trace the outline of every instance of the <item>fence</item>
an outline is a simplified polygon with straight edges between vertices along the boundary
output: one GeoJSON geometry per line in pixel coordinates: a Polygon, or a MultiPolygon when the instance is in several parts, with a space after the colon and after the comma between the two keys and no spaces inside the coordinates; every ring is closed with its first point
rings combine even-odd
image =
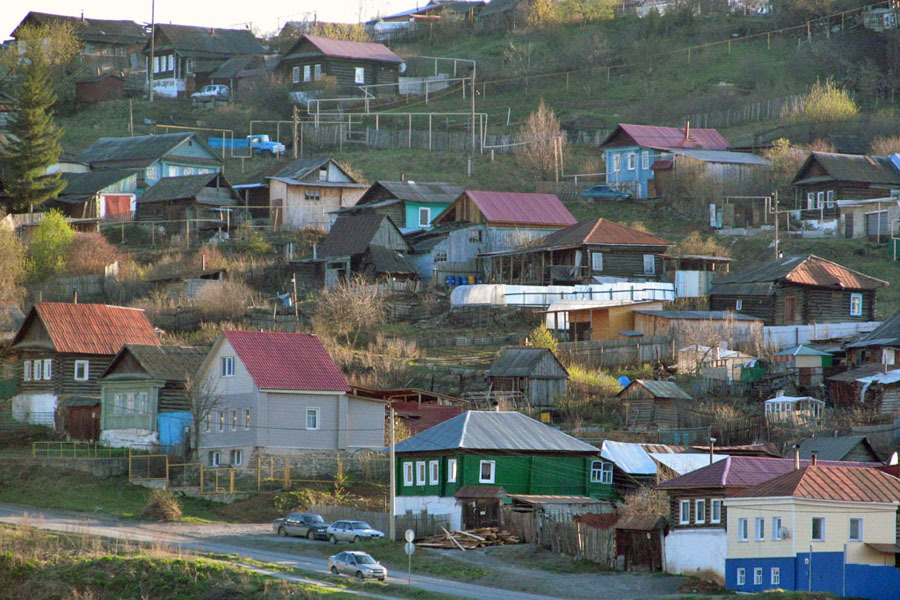
{"type": "Polygon", "coordinates": [[[585,365],[594,368],[616,367],[660,362],[667,363],[674,362],[675,358],[672,336],[650,336],[640,338],[640,340],[621,339],[594,341],[560,342],[558,346],[560,358],[567,364],[574,363],[585,365]]]}
{"type": "Polygon", "coordinates": [[[90,459],[99,458],[121,458],[130,456],[130,449],[105,447],[90,441],[39,441],[32,443],[32,455],[36,458],[59,458],[63,459],[82,458],[90,459]]]}
{"type": "MultiPolygon", "coordinates": [[[[347,506],[309,505],[308,511],[322,515],[325,520],[329,522],[340,520],[359,520],[367,522],[375,529],[384,532],[386,536],[390,530],[390,516],[388,512],[382,512],[362,511],[356,508],[347,506]]],[[[411,529],[416,532],[416,539],[442,532],[442,528],[450,529],[450,515],[433,515],[426,513],[407,513],[407,514],[395,516],[395,523],[397,539],[401,538],[406,529],[411,529]]]]}
{"type": "MultiPolygon", "coordinates": [[[[377,128],[369,127],[354,129],[341,125],[321,125],[305,124],[303,128],[303,144],[310,144],[322,148],[343,148],[344,144],[351,145],[356,144],[367,148],[384,149],[417,149],[447,152],[470,152],[472,145],[472,133],[465,131],[455,132],[413,129],[411,125],[404,129],[381,127],[377,128]]],[[[515,148],[516,136],[509,134],[476,134],[478,148],[494,146],[497,153],[506,153],[513,152],[515,148]]]]}
{"type": "Polygon", "coordinates": [[[612,568],[616,565],[615,538],[614,529],[601,529],[577,522],[559,522],[543,519],[536,519],[531,512],[516,512],[504,508],[504,528],[526,542],[540,545],[554,552],[565,554],[581,560],[586,560],[612,568]]]}
{"type": "Polygon", "coordinates": [[[768,326],[764,328],[764,341],[766,346],[777,350],[818,340],[825,340],[871,332],[882,323],[876,321],[866,322],[828,323],[797,326],[768,326]]]}

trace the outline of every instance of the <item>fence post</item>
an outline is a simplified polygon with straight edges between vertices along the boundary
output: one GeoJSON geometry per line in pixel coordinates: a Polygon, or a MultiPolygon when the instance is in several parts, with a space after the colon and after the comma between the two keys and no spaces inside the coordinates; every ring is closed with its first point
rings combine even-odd
{"type": "Polygon", "coordinates": [[[200,486],[200,493],[203,494],[204,492],[204,486],[203,482],[204,476],[204,466],[201,462],[200,465],[200,476],[199,480],[200,486]]]}
{"type": "Polygon", "coordinates": [[[129,481],[131,481],[132,477],[132,450],[129,446],[128,451],[128,469],[129,481]]]}
{"type": "Polygon", "coordinates": [[[167,454],[165,457],[165,467],[166,485],[166,489],[170,488],[169,487],[170,475],[170,471],[169,458],[167,454]]]}
{"type": "Polygon", "coordinates": [[[283,490],[290,490],[289,461],[287,455],[285,461],[283,477],[283,490]]]}
{"type": "Polygon", "coordinates": [[[257,455],[257,492],[261,491],[261,457],[257,455]]]}
{"type": "Polygon", "coordinates": [[[230,493],[233,494],[234,492],[234,469],[229,469],[229,473],[230,477],[229,486],[230,493]]]}

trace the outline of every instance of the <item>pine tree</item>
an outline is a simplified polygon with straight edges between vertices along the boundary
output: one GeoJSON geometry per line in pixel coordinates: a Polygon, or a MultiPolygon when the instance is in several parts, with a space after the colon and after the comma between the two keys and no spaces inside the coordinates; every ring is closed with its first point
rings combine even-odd
{"type": "Polygon", "coordinates": [[[17,92],[18,107],[11,120],[10,127],[11,138],[2,148],[2,158],[7,175],[6,190],[11,199],[9,208],[16,211],[29,210],[49,199],[55,198],[65,188],[65,182],[58,172],[47,176],[46,169],[58,162],[61,152],[60,138],[63,132],[54,125],[53,108],[56,100],[46,63],[40,53],[34,53],[19,64],[21,79],[17,92]]]}

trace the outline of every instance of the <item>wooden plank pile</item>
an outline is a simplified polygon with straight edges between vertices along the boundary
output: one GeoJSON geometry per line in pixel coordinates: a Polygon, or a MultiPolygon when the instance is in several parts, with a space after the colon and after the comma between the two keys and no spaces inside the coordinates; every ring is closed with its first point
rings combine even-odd
{"type": "Polygon", "coordinates": [[[417,543],[418,546],[429,548],[447,549],[472,550],[480,547],[514,544],[518,544],[522,541],[516,536],[495,527],[487,527],[466,531],[452,531],[442,528],[443,533],[429,536],[417,543]]]}

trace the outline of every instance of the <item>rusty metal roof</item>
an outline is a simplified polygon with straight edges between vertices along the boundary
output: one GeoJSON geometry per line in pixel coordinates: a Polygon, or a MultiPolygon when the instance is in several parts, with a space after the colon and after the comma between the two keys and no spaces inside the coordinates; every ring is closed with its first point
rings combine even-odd
{"type": "Polygon", "coordinates": [[[27,344],[26,334],[37,319],[44,328],[57,352],[100,355],[115,355],[125,343],[159,345],[159,340],[154,329],[142,309],[96,304],[82,304],[47,302],[39,302],[33,307],[13,341],[12,346],[27,344]]]}
{"type": "Polygon", "coordinates": [[[727,286],[738,284],[745,284],[779,282],[787,282],[795,284],[854,290],[876,289],[887,286],[887,282],[863,274],[814,255],[784,257],[767,263],[756,268],[732,274],[717,280],[710,294],[723,294],[730,293],[727,286]]]}
{"type": "Polygon", "coordinates": [[[792,471],[736,494],[735,497],[786,497],[827,500],[863,502],[891,502],[900,503],[900,479],[873,468],[842,468],[817,464],[807,466],[796,471],[792,471]]]}
{"type": "Polygon", "coordinates": [[[620,517],[613,527],[614,529],[644,531],[652,531],[665,528],[667,523],[665,518],[660,516],[646,515],[630,515],[620,517]]]}
{"type": "Polygon", "coordinates": [[[571,226],[547,235],[535,242],[535,246],[539,248],[551,248],[577,246],[591,244],[631,245],[650,246],[673,246],[674,243],[656,236],[598,217],[581,221],[571,226]]]}
{"type": "MultiPolygon", "coordinates": [[[[342,58],[397,63],[404,63],[403,59],[394,53],[384,45],[379,43],[339,40],[306,34],[300,40],[305,39],[321,51],[324,55],[342,58]]],[[[292,48],[288,55],[292,52],[292,48]]]]}
{"type": "Polygon", "coordinates": [[[464,194],[475,204],[488,224],[501,224],[564,227],[576,224],[576,220],[557,197],[552,194],[501,192],[467,190],[464,194]]]}
{"type": "Polygon", "coordinates": [[[729,146],[727,141],[716,129],[690,128],[688,136],[683,128],[675,127],[653,126],[628,124],[619,123],[602,144],[601,147],[606,147],[616,138],[624,133],[634,141],[634,145],[642,147],[662,150],[683,149],[726,150],[729,146]]]}
{"type": "Polygon", "coordinates": [[[491,499],[497,498],[497,499],[505,497],[507,494],[506,490],[501,486],[463,486],[454,495],[455,498],[474,499],[484,498],[491,499]]]}
{"type": "Polygon", "coordinates": [[[599,505],[608,503],[608,501],[601,500],[588,496],[543,495],[513,494],[509,494],[510,498],[527,504],[544,505],[551,505],[572,504],[576,505],[583,504],[599,505]]]}

